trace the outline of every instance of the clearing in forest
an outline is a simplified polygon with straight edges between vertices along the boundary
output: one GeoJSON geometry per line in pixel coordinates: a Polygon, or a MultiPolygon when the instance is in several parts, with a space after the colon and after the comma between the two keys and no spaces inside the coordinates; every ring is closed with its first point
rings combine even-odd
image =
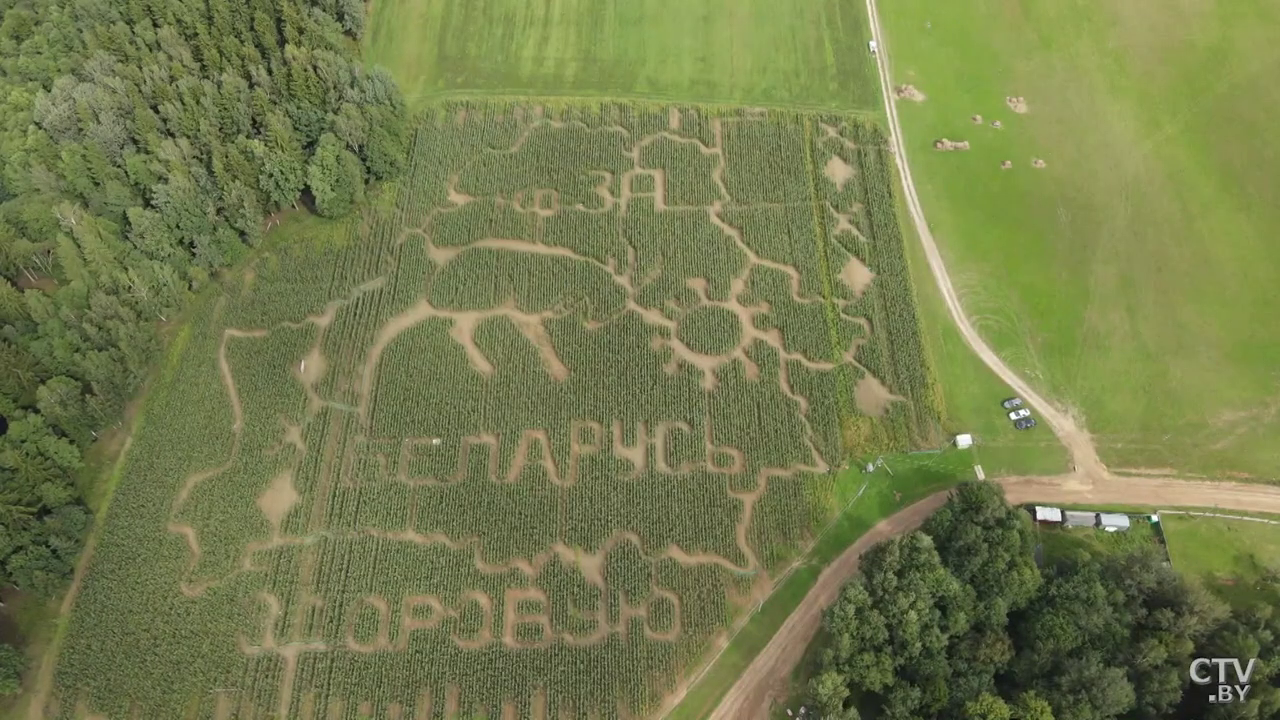
{"type": "Polygon", "coordinates": [[[610,717],[650,712],[834,513],[832,470],[856,455],[935,443],[938,420],[890,190],[889,158],[880,132],[845,117],[618,105],[550,107],[485,103],[438,106],[423,117],[406,176],[336,240],[301,242],[258,257],[251,276],[199,308],[186,352],[154,394],[70,622],[49,717],[71,717],[82,710],[120,717],[236,716],[424,718],[481,711],[504,717],[559,717],[568,711],[610,717]]]}

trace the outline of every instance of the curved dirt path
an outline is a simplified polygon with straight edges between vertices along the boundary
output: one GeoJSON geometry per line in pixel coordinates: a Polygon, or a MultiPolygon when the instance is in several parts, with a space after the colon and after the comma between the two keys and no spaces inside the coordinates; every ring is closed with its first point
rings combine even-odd
{"type": "Polygon", "coordinates": [[[965,315],[925,218],[910,172],[893,94],[887,51],[880,26],[875,0],[866,0],[872,35],[879,49],[875,56],[880,81],[883,101],[887,114],[891,150],[898,168],[903,192],[911,218],[924,249],[930,269],[951,316],[966,343],[988,367],[1039,413],[1041,418],[1069,450],[1075,470],[1091,479],[1102,480],[1107,478],[1106,468],[1100,460],[1088,433],[1078,426],[1070,415],[1048,402],[1004,362],[982,338],[965,315]]]}

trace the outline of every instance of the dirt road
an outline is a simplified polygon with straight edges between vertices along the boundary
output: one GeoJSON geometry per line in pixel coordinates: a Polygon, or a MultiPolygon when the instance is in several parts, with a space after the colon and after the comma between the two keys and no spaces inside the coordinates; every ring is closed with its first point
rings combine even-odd
{"type": "MultiPolygon", "coordinates": [[[[866,0],[872,35],[878,45],[876,59],[889,126],[890,140],[910,215],[926,254],[930,270],[952,317],[969,347],[1034,409],[1070,452],[1074,468],[1071,474],[1047,477],[1018,477],[999,480],[1010,503],[1042,502],[1064,504],[1089,503],[1173,507],[1208,507],[1280,513],[1280,487],[1239,483],[1197,481],[1158,477],[1116,477],[1101,462],[1089,434],[1068,413],[1048,402],[1001,360],[976,331],[964,313],[924,215],[912,179],[893,96],[888,54],[874,0],[866,0]]],[[[878,542],[894,534],[913,530],[946,499],[946,492],[930,496],[882,521],[826,568],[811,591],[720,702],[711,716],[712,720],[751,720],[767,718],[770,703],[786,682],[821,623],[822,613],[857,570],[861,554],[878,542]]]]}
{"type": "Polygon", "coordinates": [[[927,497],[881,521],[861,537],[822,572],[814,586],[781,627],[770,642],[753,661],[711,715],[712,720],[748,720],[752,718],[766,718],[770,698],[783,687],[791,671],[799,661],[821,622],[823,611],[836,597],[849,578],[857,572],[861,555],[877,543],[898,534],[918,528],[928,516],[944,503],[949,491],[943,491],[927,497]]]}
{"type": "Polygon", "coordinates": [[[1017,477],[998,480],[1011,503],[1018,504],[1033,502],[1068,504],[1090,503],[1166,507],[1215,507],[1225,509],[1280,514],[1280,488],[1270,485],[1230,482],[1196,481],[1173,478],[1127,477],[1086,485],[1074,482],[1071,476],[1055,477],[1017,477]]]}

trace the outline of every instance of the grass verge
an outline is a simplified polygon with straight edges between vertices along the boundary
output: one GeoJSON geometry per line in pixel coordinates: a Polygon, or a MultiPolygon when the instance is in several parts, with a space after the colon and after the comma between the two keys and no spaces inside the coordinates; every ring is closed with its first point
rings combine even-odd
{"type": "Polygon", "coordinates": [[[1186,576],[1196,578],[1207,588],[1233,605],[1239,606],[1260,602],[1272,605],[1280,604],[1280,525],[1274,520],[1264,522],[1198,515],[1163,514],[1161,518],[1174,567],[1186,576]]]}

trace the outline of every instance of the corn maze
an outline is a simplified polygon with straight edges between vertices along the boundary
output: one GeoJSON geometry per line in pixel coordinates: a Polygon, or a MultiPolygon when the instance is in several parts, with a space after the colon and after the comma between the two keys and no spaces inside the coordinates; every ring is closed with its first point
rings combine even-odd
{"type": "Polygon", "coordinates": [[[836,116],[615,105],[543,107],[492,102],[443,104],[425,115],[416,134],[408,177],[386,190],[340,243],[303,243],[262,254],[215,299],[200,306],[150,402],[69,624],[45,716],[60,718],[525,718],[651,716],[735,621],[755,604],[834,512],[832,471],[852,457],[935,442],[939,408],[924,361],[883,136],[863,120],[836,116]]]}

